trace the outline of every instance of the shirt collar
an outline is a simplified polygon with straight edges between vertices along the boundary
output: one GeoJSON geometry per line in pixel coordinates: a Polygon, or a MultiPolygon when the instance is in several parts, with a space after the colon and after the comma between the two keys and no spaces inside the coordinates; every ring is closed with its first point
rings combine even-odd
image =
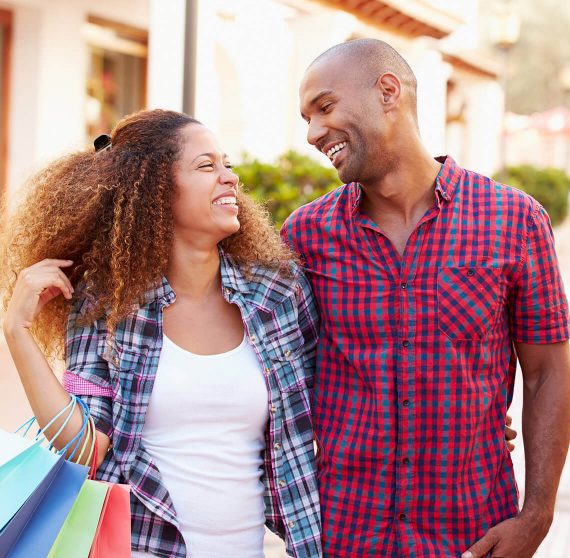
{"type": "Polygon", "coordinates": [[[436,161],[442,164],[442,165],[436,179],[436,185],[435,190],[440,203],[444,201],[447,202],[451,201],[456,191],[459,182],[463,175],[463,169],[456,164],[452,157],[447,155],[436,157],[436,161]]]}
{"type": "Polygon", "coordinates": [[[238,296],[266,312],[270,312],[279,304],[294,294],[298,285],[298,269],[296,268],[292,277],[283,275],[280,271],[254,265],[249,270],[247,276],[241,266],[236,264],[231,257],[220,250],[221,262],[221,273],[222,285],[226,298],[231,301],[234,296],[238,296]]]}
{"type": "Polygon", "coordinates": [[[155,287],[148,290],[143,297],[144,305],[149,304],[155,301],[159,302],[164,306],[168,306],[176,300],[176,295],[174,291],[165,276],[163,276],[160,282],[155,287]]]}
{"type": "MultiPolygon", "coordinates": [[[[220,248],[220,267],[222,288],[239,294],[257,306],[267,311],[271,311],[275,306],[294,293],[298,282],[296,277],[283,277],[279,271],[269,270],[262,267],[253,266],[250,276],[246,276],[239,265],[235,264],[232,258],[220,248]]],[[[157,301],[161,306],[168,306],[176,300],[176,295],[166,277],[162,277],[160,283],[155,287],[147,291],[144,296],[144,305],[157,301]]]]}
{"type": "Polygon", "coordinates": [[[220,265],[222,287],[231,289],[239,292],[245,295],[251,292],[251,282],[247,280],[244,274],[238,266],[234,264],[230,256],[228,255],[220,248],[219,250],[221,267],[220,265]]]}
{"type": "MultiPolygon", "coordinates": [[[[457,184],[463,175],[463,169],[456,164],[452,157],[447,156],[439,156],[435,158],[442,165],[436,179],[435,191],[437,196],[438,204],[451,201],[455,193],[457,184]]],[[[362,189],[359,183],[354,182],[347,185],[350,190],[351,204],[351,209],[353,217],[358,212],[362,197],[362,189]]]]}

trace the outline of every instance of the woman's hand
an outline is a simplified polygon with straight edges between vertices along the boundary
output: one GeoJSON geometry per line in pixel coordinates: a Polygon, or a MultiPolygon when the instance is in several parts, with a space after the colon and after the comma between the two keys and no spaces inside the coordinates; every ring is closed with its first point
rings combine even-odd
{"type": "Polygon", "coordinates": [[[517,431],[511,428],[512,422],[512,418],[508,413],[506,417],[505,434],[505,438],[507,446],[511,453],[515,448],[515,444],[511,442],[517,437],[517,431]]]}
{"type": "Polygon", "coordinates": [[[61,268],[69,267],[74,263],[70,260],[45,259],[21,271],[18,276],[8,308],[4,325],[5,330],[19,327],[30,328],[35,319],[49,301],[61,294],[67,299],[71,299],[74,290],[69,280],[61,268]]]}

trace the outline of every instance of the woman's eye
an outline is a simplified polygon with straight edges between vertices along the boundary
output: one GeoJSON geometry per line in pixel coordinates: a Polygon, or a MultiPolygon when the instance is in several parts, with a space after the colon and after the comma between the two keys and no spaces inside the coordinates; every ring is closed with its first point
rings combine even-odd
{"type": "Polygon", "coordinates": [[[198,167],[199,169],[208,168],[212,168],[214,167],[213,163],[203,163],[198,167]]]}
{"type": "Polygon", "coordinates": [[[228,169],[233,169],[233,165],[230,163],[226,163],[225,166],[228,169]]]}

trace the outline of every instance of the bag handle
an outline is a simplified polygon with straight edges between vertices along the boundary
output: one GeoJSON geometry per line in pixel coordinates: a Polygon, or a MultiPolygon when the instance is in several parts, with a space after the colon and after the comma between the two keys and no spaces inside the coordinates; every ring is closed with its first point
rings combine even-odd
{"type": "Polygon", "coordinates": [[[85,438],[79,455],[77,458],[77,462],[81,462],[83,456],[89,443],[89,453],[86,462],[89,463],[91,459],[93,453],[95,440],[95,429],[94,422],[91,416],[89,416],[88,419],[85,438]]]}
{"type": "Polygon", "coordinates": [[[74,397],[81,407],[83,411],[83,423],[81,428],[74,438],[65,446],[60,450],[57,453],[61,455],[65,454],[70,448],[74,445],[72,453],[66,459],[71,460],[77,451],[79,447],[80,440],[84,433],[88,422],[89,416],[89,409],[86,403],[82,399],[75,396],[71,396],[74,397]]]}
{"type": "MultiPolygon", "coordinates": [[[[69,412],[65,420],[57,432],[53,437],[51,441],[53,441],[57,439],[69,421],[72,415],[76,405],[77,399],[75,395],[71,395],[69,401],[43,428],[39,430],[34,439],[34,441],[38,441],[42,435],[45,440],[47,440],[45,433],[53,424],[56,421],[66,412],[69,412]]],[[[32,417],[18,428],[15,432],[16,433],[25,428],[23,436],[26,436],[34,422],[36,421],[36,416],[32,417]]]]}
{"type": "Polygon", "coordinates": [[[95,432],[95,427],[93,422],[94,439],[93,448],[93,454],[89,472],[89,477],[91,480],[95,480],[97,471],[98,455],[98,441],[95,432]]]}

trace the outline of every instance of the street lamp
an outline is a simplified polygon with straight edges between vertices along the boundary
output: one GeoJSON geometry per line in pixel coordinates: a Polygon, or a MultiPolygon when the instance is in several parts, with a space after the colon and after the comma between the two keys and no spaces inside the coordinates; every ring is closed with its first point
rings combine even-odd
{"type": "Polygon", "coordinates": [[[506,176],[507,155],[506,150],[507,133],[506,124],[506,104],[508,92],[508,81],[510,52],[513,46],[518,42],[520,35],[520,28],[521,24],[519,16],[514,12],[511,0],[504,0],[494,6],[494,15],[489,19],[490,27],[489,29],[491,40],[500,53],[502,66],[501,77],[500,83],[503,90],[505,101],[501,125],[500,150],[499,162],[500,164],[499,174],[501,182],[505,180],[506,176]]]}

